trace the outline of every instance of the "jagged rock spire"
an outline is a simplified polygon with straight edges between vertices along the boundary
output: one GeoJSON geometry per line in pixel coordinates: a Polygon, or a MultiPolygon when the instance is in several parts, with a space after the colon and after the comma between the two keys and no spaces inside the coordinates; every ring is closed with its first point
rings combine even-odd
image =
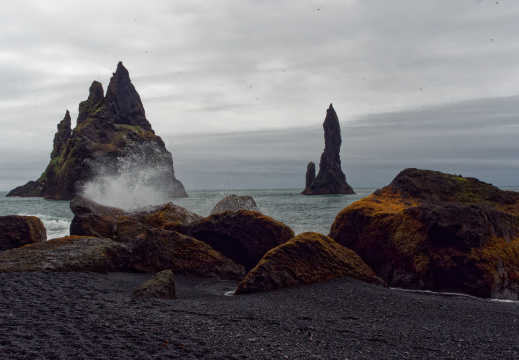
{"type": "Polygon", "coordinates": [[[61,122],[57,126],[57,131],[54,138],[53,143],[53,149],[51,153],[51,159],[59,155],[65,146],[68,139],[70,138],[72,130],[71,127],[71,119],[70,114],[67,109],[65,116],[61,122]]]}
{"type": "Polygon", "coordinates": [[[79,112],[77,120],[78,125],[84,122],[95,110],[97,108],[102,105],[102,101],[104,100],[104,91],[103,87],[101,83],[97,81],[93,81],[93,82],[89,89],[89,95],[88,99],[80,103],[79,108],[79,112]]]}
{"type": "MultiPolygon", "coordinates": [[[[306,184],[306,187],[302,193],[306,195],[341,194],[353,194],[355,193],[349,184],[347,184],[345,176],[341,169],[340,148],[342,143],[340,126],[338,118],[332,104],[330,104],[323,125],[324,130],[325,148],[321,156],[318,174],[310,185],[306,184]]],[[[308,181],[308,170],[307,172],[307,183],[308,181]]]]}
{"type": "Polygon", "coordinates": [[[106,103],[109,111],[116,115],[116,123],[135,126],[139,126],[146,130],[152,131],[151,125],[145,117],[145,111],[139,95],[131,82],[128,70],[123,66],[122,62],[119,62],[116,71],[113,75],[108,86],[106,96],[106,103]]]}

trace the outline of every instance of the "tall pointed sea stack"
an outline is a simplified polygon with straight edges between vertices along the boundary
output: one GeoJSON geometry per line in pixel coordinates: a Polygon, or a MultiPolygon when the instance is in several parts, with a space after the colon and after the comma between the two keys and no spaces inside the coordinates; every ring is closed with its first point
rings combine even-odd
{"type": "MultiPolygon", "coordinates": [[[[139,176],[145,175],[145,179],[132,179],[132,181],[145,181],[147,185],[155,187],[169,197],[187,197],[184,187],[175,176],[172,156],[160,137],[156,135],[146,117],[140,97],[131,81],[127,70],[120,61],[112,77],[105,96],[101,82],[94,81],[90,88],[88,99],[80,103],[76,127],[71,131],[71,119],[68,110],[64,119],[59,123],[49,165],[39,179],[14,189],[6,196],[35,196],[58,200],[70,200],[81,191],[82,186],[97,176],[115,176],[132,168],[139,168],[139,176]]],[[[131,174],[135,178],[136,171],[131,174]]]]}
{"type": "Polygon", "coordinates": [[[341,136],[340,125],[337,115],[331,103],[323,125],[324,130],[325,148],[320,159],[319,172],[313,181],[309,184],[309,180],[315,175],[315,164],[312,168],[313,163],[309,163],[306,176],[306,187],[302,193],[305,195],[345,194],[355,194],[350,185],[346,182],[346,178],[341,168],[340,149],[342,141],[341,136]],[[312,177],[312,170],[314,175],[312,177]]]}

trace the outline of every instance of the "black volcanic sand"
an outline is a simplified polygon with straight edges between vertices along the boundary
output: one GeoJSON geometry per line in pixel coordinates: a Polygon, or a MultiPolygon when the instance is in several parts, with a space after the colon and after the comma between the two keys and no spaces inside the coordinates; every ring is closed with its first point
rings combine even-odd
{"type": "Polygon", "coordinates": [[[130,299],[131,292],[151,275],[124,273],[18,273],[0,275],[0,359],[287,359],[519,359],[519,303],[498,302],[466,297],[404,292],[375,286],[348,279],[342,279],[267,293],[237,296],[224,296],[225,292],[233,289],[237,283],[176,276],[177,299],[138,301],[130,299]]]}

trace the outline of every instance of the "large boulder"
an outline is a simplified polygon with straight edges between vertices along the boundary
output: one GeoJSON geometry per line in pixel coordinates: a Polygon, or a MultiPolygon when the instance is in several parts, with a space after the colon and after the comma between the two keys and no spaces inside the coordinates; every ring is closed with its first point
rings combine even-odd
{"type": "Polygon", "coordinates": [[[315,164],[311,162],[307,165],[306,182],[306,186],[302,193],[305,195],[345,194],[356,194],[351,187],[346,181],[346,177],[341,168],[340,149],[342,141],[340,125],[338,117],[331,103],[330,105],[323,124],[325,143],[325,147],[320,160],[318,176],[315,176],[315,164]]]}
{"type": "Polygon", "coordinates": [[[47,239],[47,235],[46,230],[42,222],[38,217],[30,216],[9,215],[7,216],[0,216],[0,251],[8,250],[20,247],[24,245],[29,244],[46,241],[47,239]]]}
{"type": "Polygon", "coordinates": [[[151,228],[147,228],[137,239],[133,244],[130,262],[130,267],[134,270],[141,272],[155,272],[170,269],[176,274],[191,275],[205,277],[237,280],[241,280],[245,275],[245,271],[244,267],[235,263],[221,254],[205,243],[188,236],[182,235],[176,232],[151,228]]]}
{"type": "Polygon", "coordinates": [[[43,242],[28,245],[0,253],[0,272],[35,272],[58,271],[91,271],[102,272],[127,270],[130,257],[130,251],[125,245],[111,240],[92,237],[67,236],[63,238],[53,239],[43,242]]]}
{"type": "Polygon", "coordinates": [[[176,295],[175,286],[175,280],[174,273],[170,270],[165,270],[156,274],[149,280],[142,284],[132,293],[131,297],[132,299],[141,300],[152,298],[163,299],[169,300],[170,299],[174,299],[176,295]]]}
{"type": "Polygon", "coordinates": [[[231,211],[246,210],[259,212],[259,208],[254,200],[251,196],[240,196],[233,194],[227,196],[221,200],[215,205],[211,211],[211,215],[212,214],[218,213],[226,211],[231,211]]]}
{"type": "Polygon", "coordinates": [[[73,235],[103,237],[109,238],[121,242],[130,243],[134,241],[137,235],[141,234],[146,226],[161,228],[165,223],[184,223],[202,219],[202,217],[179,206],[169,203],[161,205],[151,206],[132,212],[127,212],[118,208],[101,205],[84,196],[76,196],[70,204],[71,209],[74,215],[70,228],[70,234],[73,235]]]}
{"type": "Polygon", "coordinates": [[[390,184],[370,196],[348,206],[338,214],[328,235],[340,244],[354,250],[382,278],[392,287],[460,292],[482,297],[519,299],[519,193],[502,190],[473,178],[466,178],[434,171],[405,169],[390,184]]]}
{"type": "Polygon", "coordinates": [[[372,269],[354,252],[338,244],[330,238],[322,234],[311,232],[305,232],[293,238],[287,242],[269,251],[257,265],[247,275],[239,285],[235,293],[240,294],[267,291],[310,283],[325,281],[341,277],[349,277],[375,284],[383,284],[382,280],[376,276],[372,269]]]}
{"type": "Polygon", "coordinates": [[[159,189],[167,197],[187,197],[184,187],[175,176],[172,155],[166,148],[162,139],[156,135],[146,117],[141,99],[130,79],[127,70],[120,61],[110,81],[105,96],[102,84],[96,81],[90,86],[88,99],[79,104],[79,111],[76,127],[72,129],[69,111],[58,125],[48,166],[39,179],[14,189],[6,196],[38,196],[56,200],[70,200],[82,191],[86,184],[92,184],[95,177],[95,187],[101,190],[108,184],[105,179],[125,174],[133,180],[129,186],[136,186],[135,182],[141,183],[149,188],[159,189]]]}
{"type": "Polygon", "coordinates": [[[235,262],[244,266],[246,270],[252,269],[269,250],[283,244],[294,236],[294,231],[284,224],[260,213],[246,210],[240,210],[235,212],[228,211],[211,215],[201,220],[188,224],[177,225],[170,228],[204,242],[235,262]]]}

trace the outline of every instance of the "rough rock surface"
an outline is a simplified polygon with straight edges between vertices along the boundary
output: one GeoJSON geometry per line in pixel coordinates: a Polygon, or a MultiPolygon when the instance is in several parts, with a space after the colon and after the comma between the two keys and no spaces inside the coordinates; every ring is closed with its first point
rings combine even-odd
{"type": "Polygon", "coordinates": [[[475,296],[511,299],[519,299],[519,193],[502,190],[473,178],[469,178],[432,171],[413,169],[405,169],[389,185],[369,196],[345,208],[337,216],[328,235],[339,243],[355,251],[382,278],[391,286],[396,287],[467,293],[475,296]]]}
{"type": "Polygon", "coordinates": [[[28,216],[9,215],[7,216],[0,216],[0,251],[8,250],[20,247],[24,245],[39,242],[47,241],[47,235],[46,230],[42,222],[38,217],[28,216]]]}
{"type": "Polygon", "coordinates": [[[172,157],[161,138],[155,134],[146,118],[141,100],[130,79],[129,74],[125,67],[120,62],[111,79],[105,97],[101,83],[93,81],[88,99],[80,103],[77,125],[72,131],[69,112],[67,111],[64,119],[59,123],[49,165],[39,179],[14,189],[6,196],[39,196],[56,200],[70,200],[79,193],[83,185],[97,175],[108,176],[116,176],[122,172],[137,169],[147,174],[147,184],[161,189],[169,197],[186,197],[187,195],[181,182],[175,178],[172,157]]]}
{"type": "Polygon", "coordinates": [[[252,269],[269,250],[286,242],[294,236],[294,231],[284,224],[260,213],[246,210],[241,210],[234,212],[227,212],[210,215],[202,220],[187,224],[180,225],[175,227],[175,231],[191,236],[208,244],[215,249],[238,264],[242,264],[246,270],[252,269]]]}
{"type": "Polygon", "coordinates": [[[71,209],[74,214],[70,229],[71,235],[103,237],[110,238],[120,242],[131,243],[134,239],[136,235],[142,233],[144,227],[149,226],[161,228],[165,223],[184,223],[202,219],[202,217],[179,206],[170,203],[154,206],[149,206],[143,209],[133,212],[127,212],[121,209],[101,205],[84,196],[76,196],[72,201],[70,205],[71,209]]]}
{"type": "Polygon", "coordinates": [[[126,246],[108,239],[102,239],[91,237],[71,236],[28,245],[0,253],[0,272],[25,272],[60,271],[91,271],[102,272],[127,270],[130,256],[130,252],[126,246]]]}
{"type": "Polygon", "coordinates": [[[306,178],[307,182],[306,187],[301,194],[308,195],[341,194],[355,194],[350,185],[346,182],[346,178],[341,168],[340,149],[342,143],[340,126],[338,117],[331,103],[323,125],[324,130],[325,148],[321,156],[319,167],[319,172],[313,181],[308,185],[310,164],[308,165],[306,178]]]}
{"type": "Polygon", "coordinates": [[[134,270],[141,272],[155,272],[170,269],[177,274],[201,276],[201,277],[225,279],[240,280],[245,276],[245,271],[244,267],[235,263],[231,260],[227,258],[207,244],[203,242],[188,236],[182,235],[177,232],[158,229],[147,228],[143,234],[139,235],[132,248],[132,255],[130,261],[130,267],[134,270]]]}
{"type": "Polygon", "coordinates": [[[235,293],[240,294],[268,291],[310,283],[320,282],[342,277],[348,277],[375,284],[383,284],[382,280],[376,276],[372,269],[354,252],[338,244],[330,238],[322,234],[311,232],[305,232],[293,238],[287,242],[269,251],[257,265],[247,275],[239,285],[235,293]]]}
{"type": "Polygon", "coordinates": [[[131,298],[136,299],[147,299],[151,298],[164,299],[168,300],[170,299],[174,299],[176,294],[175,289],[175,280],[174,273],[170,270],[165,270],[156,274],[150,279],[141,285],[132,293],[131,298]]]}
{"type": "Polygon", "coordinates": [[[259,208],[254,200],[251,196],[240,196],[233,194],[227,196],[221,200],[215,205],[211,211],[211,214],[220,213],[220,212],[229,211],[247,210],[259,212],[259,208]]]}

